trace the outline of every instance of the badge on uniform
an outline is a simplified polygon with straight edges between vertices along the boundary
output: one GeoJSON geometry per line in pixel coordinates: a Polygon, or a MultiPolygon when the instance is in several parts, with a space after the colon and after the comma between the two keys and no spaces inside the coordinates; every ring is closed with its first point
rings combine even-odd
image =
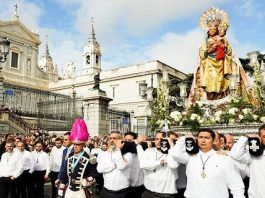
{"type": "Polygon", "coordinates": [[[165,154],[168,154],[168,149],[169,151],[170,147],[168,140],[165,138],[161,140],[161,152],[165,154]]]}
{"type": "Polygon", "coordinates": [[[189,137],[188,137],[185,139],[186,151],[188,154],[197,154],[199,152],[199,148],[197,144],[193,138],[189,137]]]}
{"type": "Polygon", "coordinates": [[[248,140],[249,147],[249,151],[250,155],[257,157],[261,156],[263,153],[263,146],[262,146],[259,138],[257,137],[249,137],[248,140]]]}

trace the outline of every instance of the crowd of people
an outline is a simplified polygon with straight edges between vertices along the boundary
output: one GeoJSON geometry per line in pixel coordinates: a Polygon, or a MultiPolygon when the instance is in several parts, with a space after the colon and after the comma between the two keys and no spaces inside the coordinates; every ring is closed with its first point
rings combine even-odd
{"type": "Polygon", "coordinates": [[[84,121],[80,120],[73,124],[72,130],[61,136],[42,134],[23,135],[19,134],[0,134],[0,198],[42,198],[46,197],[44,191],[44,182],[51,182],[52,198],[61,197],[69,198],[88,197],[117,198],[160,198],[164,197],[187,198],[241,198],[245,197],[254,198],[265,198],[265,172],[264,165],[265,159],[263,151],[265,143],[265,124],[260,127],[257,134],[243,136],[235,143],[233,135],[227,134],[221,134],[210,129],[200,129],[196,135],[181,136],[176,132],[155,131],[153,138],[131,132],[122,134],[118,131],[111,131],[107,137],[89,137],[84,121]]]}

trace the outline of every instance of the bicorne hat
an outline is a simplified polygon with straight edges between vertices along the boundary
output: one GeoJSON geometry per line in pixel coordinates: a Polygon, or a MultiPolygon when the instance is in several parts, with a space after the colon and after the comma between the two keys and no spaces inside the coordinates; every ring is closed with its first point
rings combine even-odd
{"type": "Polygon", "coordinates": [[[76,119],[72,126],[71,133],[69,139],[74,143],[84,143],[88,140],[89,136],[89,131],[88,133],[87,127],[84,120],[82,119],[76,119]]]}

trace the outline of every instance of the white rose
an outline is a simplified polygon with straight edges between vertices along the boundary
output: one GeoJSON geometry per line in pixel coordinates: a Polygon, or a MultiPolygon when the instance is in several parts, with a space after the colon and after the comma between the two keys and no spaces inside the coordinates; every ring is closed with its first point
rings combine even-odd
{"type": "Polygon", "coordinates": [[[202,105],[204,104],[200,101],[196,101],[195,103],[200,107],[204,106],[202,105]]]}
{"type": "Polygon", "coordinates": [[[218,122],[221,120],[220,117],[221,116],[218,116],[214,119],[218,122]]]}
{"type": "Polygon", "coordinates": [[[232,108],[230,109],[229,109],[228,113],[229,111],[229,114],[235,115],[238,110],[237,108],[232,108]]]}
{"type": "Polygon", "coordinates": [[[191,120],[195,120],[197,116],[197,114],[193,114],[195,113],[191,114],[190,118],[191,120]]]}
{"type": "Polygon", "coordinates": [[[244,116],[240,114],[239,117],[240,121],[241,120],[245,117],[244,116]]]}
{"type": "Polygon", "coordinates": [[[251,112],[251,109],[247,108],[243,109],[242,108],[242,112],[245,114],[247,114],[251,112]]]}
{"type": "Polygon", "coordinates": [[[253,115],[254,120],[257,120],[259,116],[254,114],[253,115]]]}
{"type": "Polygon", "coordinates": [[[222,110],[220,110],[214,113],[216,114],[213,115],[217,116],[221,115],[223,113],[222,110]]]}
{"type": "Polygon", "coordinates": [[[264,123],[265,123],[265,116],[264,116],[260,118],[260,121],[264,123]]]}
{"type": "Polygon", "coordinates": [[[229,123],[235,123],[235,119],[229,119],[229,123]]]}

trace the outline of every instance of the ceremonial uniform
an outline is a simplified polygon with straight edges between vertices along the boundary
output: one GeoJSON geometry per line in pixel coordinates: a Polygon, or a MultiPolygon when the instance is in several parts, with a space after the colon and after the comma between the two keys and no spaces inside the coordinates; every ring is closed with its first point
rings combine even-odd
{"type": "Polygon", "coordinates": [[[190,198],[229,198],[228,189],[229,187],[234,198],[244,198],[244,186],[241,178],[237,170],[235,170],[234,164],[232,160],[228,156],[222,155],[217,154],[213,149],[207,152],[198,151],[199,153],[192,155],[186,153],[185,141],[185,137],[181,137],[177,142],[175,146],[171,149],[169,153],[174,159],[180,163],[186,164],[187,186],[185,193],[185,197],[190,198]]]}
{"type": "Polygon", "coordinates": [[[62,181],[60,181],[64,184],[68,184],[65,195],[65,198],[82,198],[89,197],[85,194],[88,193],[83,189],[83,185],[81,184],[85,183],[84,181],[91,177],[95,179],[98,177],[98,174],[95,167],[89,161],[90,157],[87,153],[83,151],[77,156],[72,153],[68,157],[66,165],[64,169],[64,173],[62,175],[62,181]]]}
{"type": "Polygon", "coordinates": [[[265,183],[265,171],[264,167],[265,163],[265,154],[264,150],[262,155],[258,157],[254,157],[250,155],[246,147],[247,147],[248,143],[248,138],[246,137],[240,137],[240,138],[237,143],[235,143],[230,153],[230,156],[234,159],[242,163],[249,165],[250,169],[249,173],[250,177],[250,181],[249,185],[248,194],[249,198],[264,198],[265,196],[265,187],[264,189],[265,183]]]}
{"type": "Polygon", "coordinates": [[[59,187],[58,195],[63,197],[63,188],[68,184],[65,194],[64,198],[85,198],[90,197],[86,188],[90,186],[95,182],[98,177],[98,174],[94,165],[90,163],[90,157],[88,153],[84,150],[85,142],[89,139],[89,134],[87,130],[87,127],[84,120],[80,119],[76,119],[72,126],[71,133],[69,138],[73,144],[73,152],[69,153],[66,163],[65,162],[62,174],[60,175],[61,179],[61,183],[59,187]]]}

